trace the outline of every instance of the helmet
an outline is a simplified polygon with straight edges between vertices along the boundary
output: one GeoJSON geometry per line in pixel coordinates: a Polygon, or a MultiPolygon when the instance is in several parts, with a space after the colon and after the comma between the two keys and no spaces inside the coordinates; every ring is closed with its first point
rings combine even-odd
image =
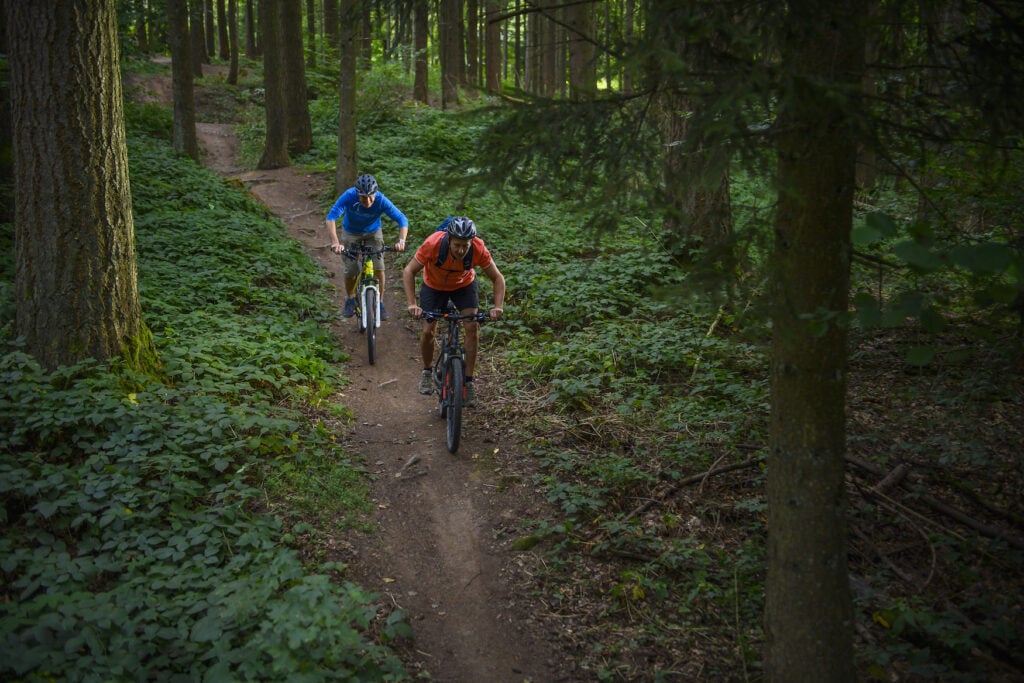
{"type": "Polygon", "coordinates": [[[355,188],[358,194],[363,195],[369,195],[377,192],[378,188],[377,182],[373,176],[368,174],[363,174],[355,181],[355,188]]]}
{"type": "Polygon", "coordinates": [[[449,235],[458,239],[473,239],[477,234],[474,222],[467,217],[461,216],[455,216],[449,223],[447,227],[447,231],[449,235]]]}

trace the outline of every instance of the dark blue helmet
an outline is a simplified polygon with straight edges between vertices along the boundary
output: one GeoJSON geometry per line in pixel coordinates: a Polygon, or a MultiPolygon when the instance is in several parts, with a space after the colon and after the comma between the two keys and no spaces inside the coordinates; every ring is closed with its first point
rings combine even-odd
{"type": "Polygon", "coordinates": [[[456,216],[448,223],[447,230],[448,234],[453,237],[466,240],[474,238],[477,234],[474,222],[467,217],[461,216],[456,216]]]}
{"type": "Polygon", "coordinates": [[[376,193],[378,189],[377,183],[374,177],[368,174],[363,174],[355,181],[355,188],[360,195],[370,195],[376,193]]]}

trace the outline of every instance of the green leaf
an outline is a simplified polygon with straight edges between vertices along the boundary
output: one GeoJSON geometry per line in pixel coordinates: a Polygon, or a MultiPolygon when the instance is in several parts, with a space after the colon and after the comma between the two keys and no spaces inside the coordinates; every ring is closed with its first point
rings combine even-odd
{"type": "Polygon", "coordinates": [[[935,351],[934,347],[928,346],[919,346],[909,349],[906,355],[906,360],[908,364],[916,366],[923,366],[929,364],[933,359],[935,355],[935,351]]]}
{"type": "Polygon", "coordinates": [[[950,253],[953,263],[972,272],[980,274],[996,274],[1004,271],[1012,264],[1013,252],[1007,245],[994,242],[986,242],[978,244],[960,246],[953,249],[950,253]]]}
{"type": "Polygon", "coordinates": [[[908,264],[926,271],[933,271],[939,269],[943,264],[941,257],[937,254],[927,247],[917,242],[907,240],[897,243],[894,247],[894,254],[899,258],[908,264]]]}
{"type": "Polygon", "coordinates": [[[223,632],[220,618],[216,615],[208,615],[197,621],[193,627],[190,634],[190,640],[193,642],[213,642],[219,639],[223,632]]]}
{"type": "Polygon", "coordinates": [[[859,246],[867,246],[881,240],[883,234],[878,230],[868,225],[855,225],[851,231],[851,240],[854,245],[859,246]]]}
{"type": "Polygon", "coordinates": [[[937,312],[933,308],[928,308],[921,311],[920,316],[920,320],[922,325],[928,332],[935,333],[939,332],[945,328],[946,320],[937,312]]]}
{"type": "Polygon", "coordinates": [[[894,237],[898,234],[898,226],[891,216],[883,212],[869,212],[865,217],[865,227],[870,230],[876,232],[883,237],[889,238],[894,237]]]}

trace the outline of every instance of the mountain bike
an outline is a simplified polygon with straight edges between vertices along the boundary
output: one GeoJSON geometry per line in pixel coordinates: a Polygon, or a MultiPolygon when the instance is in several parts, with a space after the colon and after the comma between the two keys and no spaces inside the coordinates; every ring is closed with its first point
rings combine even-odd
{"type": "Polygon", "coordinates": [[[385,246],[381,248],[374,248],[362,245],[347,248],[341,254],[349,258],[359,260],[361,273],[359,282],[357,286],[357,305],[356,312],[357,330],[361,333],[366,332],[368,359],[371,365],[375,364],[376,356],[376,330],[380,325],[381,293],[379,287],[379,280],[376,276],[373,262],[373,258],[387,252],[396,250],[391,246],[385,246]]]}
{"type": "Polygon", "coordinates": [[[429,322],[443,320],[447,322],[447,327],[442,338],[440,352],[437,357],[432,373],[434,389],[438,396],[440,417],[446,418],[446,438],[448,451],[454,454],[460,445],[462,412],[465,396],[465,348],[462,340],[464,331],[463,326],[464,321],[472,321],[482,323],[490,321],[489,313],[483,312],[462,315],[451,301],[448,306],[447,311],[424,312],[424,318],[429,322]]]}

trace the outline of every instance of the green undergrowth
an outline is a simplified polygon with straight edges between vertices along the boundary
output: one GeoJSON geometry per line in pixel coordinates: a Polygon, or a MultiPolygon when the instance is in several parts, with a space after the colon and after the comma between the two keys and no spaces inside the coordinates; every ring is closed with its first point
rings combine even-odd
{"type": "Polygon", "coordinates": [[[228,186],[217,176],[173,156],[165,142],[142,133],[161,130],[160,113],[143,108],[141,126],[129,122],[129,153],[143,311],[160,353],[164,375],[158,379],[111,371],[91,361],[45,373],[7,334],[0,359],[0,559],[0,677],[9,680],[399,680],[406,676],[386,642],[409,632],[399,612],[381,623],[371,595],[344,579],[344,565],[305,565],[290,541],[329,520],[356,521],[367,509],[367,476],[362,464],[336,445],[330,426],[348,419],[348,409],[331,401],[339,387],[338,362],[345,360],[326,329],[330,316],[323,273],[244,190],[228,186]]]}

